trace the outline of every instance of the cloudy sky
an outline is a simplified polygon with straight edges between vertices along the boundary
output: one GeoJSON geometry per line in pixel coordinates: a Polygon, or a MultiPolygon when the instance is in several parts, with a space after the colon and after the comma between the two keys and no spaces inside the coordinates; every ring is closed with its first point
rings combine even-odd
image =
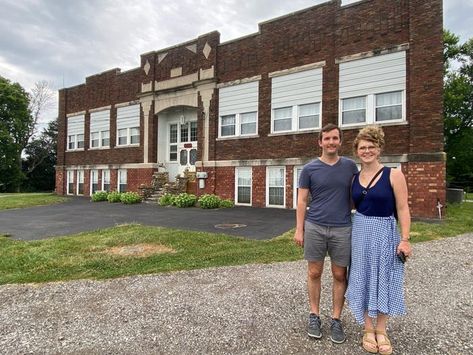
{"type": "MultiPolygon", "coordinates": [[[[0,75],[20,84],[29,92],[36,81],[47,80],[54,90],[83,83],[86,77],[118,66],[122,71],[139,66],[140,54],[164,48],[193,39],[199,35],[216,30],[220,32],[222,42],[253,33],[258,31],[258,23],[267,20],[326,1],[323,0],[106,0],[0,0],[1,15],[0,20],[0,75]]],[[[444,27],[461,36],[462,41],[473,37],[473,0],[444,0],[444,27]]],[[[42,117],[43,122],[53,119],[57,113],[53,108],[42,117]]]]}

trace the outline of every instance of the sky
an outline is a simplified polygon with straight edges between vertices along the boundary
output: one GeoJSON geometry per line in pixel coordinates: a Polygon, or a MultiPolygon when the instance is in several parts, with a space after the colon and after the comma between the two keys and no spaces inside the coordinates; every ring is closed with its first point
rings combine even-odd
{"type": "MultiPolygon", "coordinates": [[[[0,0],[0,75],[14,82],[20,83],[27,91],[31,91],[35,82],[46,80],[54,91],[83,83],[88,76],[118,67],[123,71],[138,67],[141,54],[162,49],[194,39],[200,35],[213,31],[219,31],[221,42],[232,40],[258,31],[258,23],[321,3],[327,0],[125,0],[0,0]]],[[[473,36],[473,0],[443,0],[444,26],[465,41],[473,36]]],[[[57,103],[53,102],[53,107],[42,114],[42,126],[57,116],[57,103]]],[[[357,0],[342,0],[350,3],[357,0]]]]}

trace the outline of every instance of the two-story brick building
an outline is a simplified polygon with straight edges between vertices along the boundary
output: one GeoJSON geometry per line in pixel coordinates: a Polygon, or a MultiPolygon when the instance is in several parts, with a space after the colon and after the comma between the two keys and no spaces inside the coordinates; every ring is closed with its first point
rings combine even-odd
{"type": "Polygon", "coordinates": [[[207,173],[195,190],[195,194],[210,193],[233,199],[238,205],[295,208],[298,176],[303,165],[319,155],[316,140],[320,128],[330,122],[340,125],[344,134],[342,154],[352,156],[351,143],[360,128],[374,122],[385,129],[387,144],[381,160],[384,164],[402,168],[407,178],[412,215],[420,217],[435,217],[437,201],[445,200],[445,156],[443,152],[442,91],[442,0],[364,0],[348,5],[334,0],[258,24],[259,32],[220,44],[219,32],[212,32],[173,47],[142,54],[140,67],[125,72],[115,69],[87,77],[84,84],[61,90],[59,94],[59,127],[56,189],[58,194],[88,194],[101,189],[136,191],[142,184],[149,185],[154,171],[167,170],[171,179],[187,170],[207,173]]]}

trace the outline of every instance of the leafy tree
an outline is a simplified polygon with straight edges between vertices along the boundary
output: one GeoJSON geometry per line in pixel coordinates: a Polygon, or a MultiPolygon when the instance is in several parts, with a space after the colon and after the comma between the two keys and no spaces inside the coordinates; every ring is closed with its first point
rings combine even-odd
{"type": "Polygon", "coordinates": [[[444,121],[445,149],[447,153],[447,177],[450,184],[455,186],[473,188],[473,37],[461,45],[459,37],[448,31],[444,31],[444,121]]]}
{"type": "Polygon", "coordinates": [[[54,120],[49,123],[47,128],[44,129],[39,136],[31,141],[27,146],[25,150],[26,158],[23,164],[23,171],[25,172],[27,179],[23,186],[24,189],[30,191],[50,191],[54,190],[55,184],[55,170],[56,160],[58,127],[57,120],[54,120]]]}
{"type": "Polygon", "coordinates": [[[4,77],[0,76],[0,138],[1,142],[0,149],[1,170],[0,179],[1,189],[4,191],[18,191],[23,175],[21,171],[21,154],[29,139],[29,129],[33,120],[28,107],[29,101],[29,97],[26,91],[17,83],[12,83],[4,77]]]}

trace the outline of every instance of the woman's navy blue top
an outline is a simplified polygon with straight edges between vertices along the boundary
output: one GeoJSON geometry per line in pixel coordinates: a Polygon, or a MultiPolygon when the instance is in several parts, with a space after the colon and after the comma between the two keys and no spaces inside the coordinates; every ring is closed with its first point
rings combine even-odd
{"type": "Polygon", "coordinates": [[[394,215],[395,207],[395,199],[392,187],[390,181],[390,174],[391,168],[387,167],[384,167],[379,180],[367,190],[367,193],[362,201],[362,191],[366,189],[359,183],[359,172],[354,177],[352,188],[352,198],[354,202],[356,210],[363,215],[369,216],[388,217],[394,215]]]}

